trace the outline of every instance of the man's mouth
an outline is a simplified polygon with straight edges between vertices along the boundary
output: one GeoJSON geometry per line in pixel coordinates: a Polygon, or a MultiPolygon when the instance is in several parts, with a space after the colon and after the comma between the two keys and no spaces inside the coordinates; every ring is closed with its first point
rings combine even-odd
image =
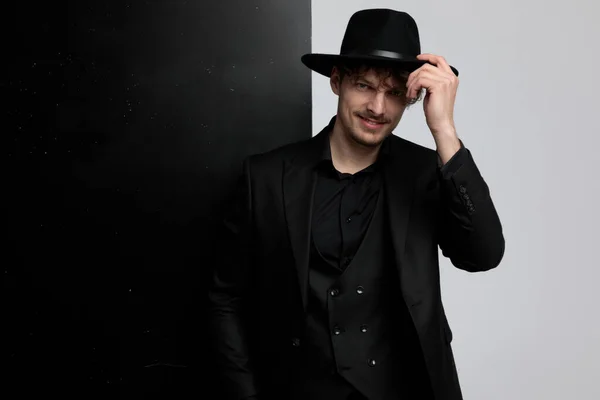
{"type": "Polygon", "coordinates": [[[385,122],[383,121],[378,121],[363,117],[359,115],[357,116],[359,117],[365,126],[372,128],[378,128],[385,124],[385,122]]]}

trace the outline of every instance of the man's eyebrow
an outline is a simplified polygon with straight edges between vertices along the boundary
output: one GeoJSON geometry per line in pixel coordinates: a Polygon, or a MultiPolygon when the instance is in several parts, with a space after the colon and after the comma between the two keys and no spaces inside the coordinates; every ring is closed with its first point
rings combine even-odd
{"type": "Polygon", "coordinates": [[[382,85],[384,87],[388,90],[395,91],[399,91],[403,90],[403,89],[402,85],[390,85],[384,82],[382,85]]]}
{"type": "Polygon", "coordinates": [[[403,89],[402,85],[388,85],[385,81],[380,83],[380,85],[375,85],[375,83],[371,80],[361,75],[356,78],[356,81],[362,81],[367,83],[372,86],[381,86],[389,90],[395,91],[399,91],[403,90],[403,89]]]}
{"type": "Polygon", "coordinates": [[[356,80],[359,81],[363,81],[371,85],[372,86],[374,86],[374,82],[368,79],[364,76],[358,76],[356,80]]]}

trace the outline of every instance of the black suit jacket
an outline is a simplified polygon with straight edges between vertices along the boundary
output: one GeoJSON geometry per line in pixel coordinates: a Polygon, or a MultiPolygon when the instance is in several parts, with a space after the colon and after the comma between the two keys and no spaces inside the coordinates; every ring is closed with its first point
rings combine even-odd
{"type": "MultiPolygon", "coordinates": [[[[314,137],[245,158],[233,202],[224,221],[220,262],[215,266],[209,293],[211,331],[218,368],[225,380],[223,387],[228,396],[223,398],[240,399],[259,393],[278,393],[277,398],[284,400],[286,387],[294,377],[292,371],[302,354],[303,315],[306,303],[312,201],[316,178],[314,170],[329,132],[328,127],[314,137]]],[[[390,139],[391,162],[387,164],[383,172],[389,222],[403,297],[416,328],[436,399],[456,400],[462,397],[451,347],[452,335],[441,300],[438,249],[458,268],[472,272],[489,270],[499,265],[504,253],[505,244],[500,221],[490,196],[490,192],[469,151],[465,148],[444,166],[444,175],[440,170],[437,152],[393,135],[390,139]]]]}

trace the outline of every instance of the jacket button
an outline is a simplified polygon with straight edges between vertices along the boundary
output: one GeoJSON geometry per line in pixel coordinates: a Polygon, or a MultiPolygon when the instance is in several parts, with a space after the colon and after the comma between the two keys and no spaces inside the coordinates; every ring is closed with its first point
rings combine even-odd
{"type": "Polygon", "coordinates": [[[360,328],[361,332],[366,333],[368,330],[368,326],[364,324],[360,326],[360,328]]]}
{"type": "Polygon", "coordinates": [[[292,338],[292,344],[295,348],[296,347],[300,346],[300,339],[296,337],[292,338]]]}
{"type": "Polygon", "coordinates": [[[364,288],[361,286],[357,286],[356,291],[358,295],[359,293],[359,295],[364,293],[364,288]]]}
{"type": "Polygon", "coordinates": [[[330,292],[329,292],[332,297],[335,297],[339,295],[339,289],[335,288],[330,289],[330,292]]]}
{"type": "Polygon", "coordinates": [[[335,326],[333,329],[333,333],[336,335],[338,335],[342,333],[342,329],[338,326],[335,326]]]}
{"type": "Polygon", "coordinates": [[[373,359],[369,359],[368,361],[368,365],[372,367],[374,367],[376,365],[376,361],[373,359]]]}

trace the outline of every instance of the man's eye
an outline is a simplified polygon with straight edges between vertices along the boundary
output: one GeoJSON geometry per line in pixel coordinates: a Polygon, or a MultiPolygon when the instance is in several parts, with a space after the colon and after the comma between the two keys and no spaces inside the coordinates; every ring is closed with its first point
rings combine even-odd
{"type": "Polygon", "coordinates": [[[390,93],[394,96],[401,97],[403,94],[403,92],[399,91],[393,91],[390,93]]]}
{"type": "Polygon", "coordinates": [[[358,88],[363,90],[368,88],[368,85],[361,83],[357,83],[357,86],[358,88]]]}

